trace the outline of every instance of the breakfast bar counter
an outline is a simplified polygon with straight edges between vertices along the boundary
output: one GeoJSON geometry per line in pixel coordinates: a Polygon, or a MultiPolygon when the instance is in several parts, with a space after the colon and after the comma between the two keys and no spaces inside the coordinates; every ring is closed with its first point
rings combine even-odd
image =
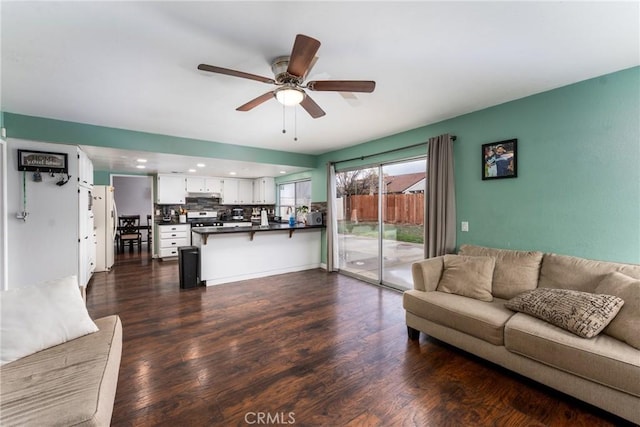
{"type": "Polygon", "coordinates": [[[299,224],[292,227],[287,224],[273,223],[266,226],[212,227],[200,227],[192,229],[192,244],[199,248],[199,279],[208,286],[316,268],[320,267],[321,259],[321,232],[325,227],[321,225],[307,225],[299,224]]]}

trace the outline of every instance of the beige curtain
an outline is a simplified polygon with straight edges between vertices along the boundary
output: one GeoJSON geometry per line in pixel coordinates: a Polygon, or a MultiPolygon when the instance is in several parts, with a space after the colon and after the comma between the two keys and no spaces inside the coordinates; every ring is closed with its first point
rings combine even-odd
{"type": "Polygon", "coordinates": [[[338,249],[336,245],[337,241],[337,216],[335,200],[336,202],[336,189],[335,166],[333,163],[329,162],[327,165],[327,202],[326,225],[327,253],[327,272],[338,271],[337,253],[338,249]]]}
{"type": "Polygon", "coordinates": [[[449,134],[445,134],[429,139],[428,144],[427,179],[427,190],[425,208],[425,258],[430,258],[454,252],[456,244],[456,214],[453,154],[453,140],[449,134]]]}

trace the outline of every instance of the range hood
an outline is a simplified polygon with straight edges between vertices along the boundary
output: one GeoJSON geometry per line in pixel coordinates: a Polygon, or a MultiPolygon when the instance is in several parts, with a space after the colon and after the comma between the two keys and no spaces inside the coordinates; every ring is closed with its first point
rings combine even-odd
{"type": "Polygon", "coordinates": [[[188,191],[186,192],[190,195],[194,195],[200,197],[202,197],[221,198],[221,193],[217,192],[196,191],[188,191]]]}

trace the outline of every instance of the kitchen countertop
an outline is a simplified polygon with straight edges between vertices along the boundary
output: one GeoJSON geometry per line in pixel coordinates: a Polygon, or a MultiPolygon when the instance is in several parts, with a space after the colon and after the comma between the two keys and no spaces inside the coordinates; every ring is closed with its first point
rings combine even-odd
{"type": "Polygon", "coordinates": [[[204,235],[205,234],[223,234],[230,233],[253,232],[275,231],[282,230],[293,230],[312,229],[325,228],[325,225],[310,225],[298,224],[292,228],[286,223],[270,223],[269,225],[264,227],[258,225],[230,227],[204,227],[192,228],[192,232],[204,235]]]}
{"type": "Polygon", "coordinates": [[[290,237],[294,231],[302,230],[321,229],[325,228],[325,225],[312,225],[298,224],[293,227],[289,226],[288,223],[271,223],[267,226],[261,226],[257,225],[249,226],[227,227],[200,227],[191,229],[192,233],[196,233],[201,235],[203,239],[203,243],[206,244],[208,236],[218,234],[249,233],[251,234],[251,240],[253,240],[253,235],[257,232],[289,231],[290,237]]]}

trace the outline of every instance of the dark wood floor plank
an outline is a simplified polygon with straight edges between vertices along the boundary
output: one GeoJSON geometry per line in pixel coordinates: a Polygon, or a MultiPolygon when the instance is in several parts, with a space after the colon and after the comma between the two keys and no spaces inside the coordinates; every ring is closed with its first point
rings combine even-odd
{"type": "Polygon", "coordinates": [[[199,425],[217,426],[248,425],[260,413],[270,415],[271,421],[308,426],[440,426],[447,425],[608,426],[625,424],[622,420],[421,334],[419,341],[408,341],[400,293],[333,273],[315,270],[210,287],[179,290],[177,262],[150,260],[146,254],[122,254],[112,272],[95,274],[89,286],[87,304],[93,318],[118,313],[123,321],[123,354],[112,421],[114,426],[199,425]]]}

